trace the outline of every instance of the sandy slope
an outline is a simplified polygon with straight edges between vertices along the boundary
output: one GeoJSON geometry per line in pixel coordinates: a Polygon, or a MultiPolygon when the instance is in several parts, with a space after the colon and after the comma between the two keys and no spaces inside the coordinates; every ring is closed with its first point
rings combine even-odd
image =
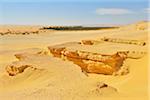
{"type": "MultiPolygon", "coordinates": [[[[85,39],[95,39],[99,40],[101,36],[102,37],[110,37],[117,38],[134,39],[143,40],[147,42],[147,38],[148,28],[144,28],[148,25],[144,22],[140,22],[142,23],[137,23],[132,25],[126,26],[119,29],[98,31],[82,31],[60,32],[53,32],[49,34],[29,35],[16,35],[12,36],[8,35],[0,37],[0,97],[3,100],[21,100],[19,99],[28,100],[88,100],[113,100],[111,99],[120,100],[148,100],[148,54],[144,55],[141,59],[126,59],[125,63],[129,68],[130,72],[126,75],[120,76],[116,76],[97,74],[91,74],[87,77],[81,70],[79,66],[78,66],[72,62],[68,61],[64,61],[58,58],[54,58],[49,53],[48,55],[42,54],[35,54],[38,52],[43,51],[47,51],[47,46],[68,42],[79,41],[85,39]],[[5,68],[7,65],[13,63],[20,65],[25,65],[27,64],[37,68],[37,71],[32,68],[27,68],[24,72],[19,74],[15,76],[10,76],[6,73],[5,68]],[[103,82],[118,90],[116,92],[111,88],[102,89],[97,91],[98,86],[99,82],[103,82]],[[14,54],[18,53],[22,53],[25,55],[25,59],[19,61],[15,58],[14,54]]],[[[82,46],[72,46],[72,47],[80,49],[88,50],[94,52],[106,52],[110,53],[119,49],[122,50],[126,49],[130,51],[137,50],[137,51],[144,50],[146,53],[148,50],[147,45],[143,47],[125,44],[107,43],[97,45],[92,48],[86,48],[82,46]]]]}

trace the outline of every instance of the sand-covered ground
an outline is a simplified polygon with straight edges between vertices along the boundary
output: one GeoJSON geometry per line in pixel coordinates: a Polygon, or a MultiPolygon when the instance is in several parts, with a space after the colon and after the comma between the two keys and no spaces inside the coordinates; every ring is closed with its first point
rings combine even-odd
{"type": "MultiPolygon", "coordinates": [[[[148,29],[148,22],[139,22],[134,24],[121,27],[117,29],[85,31],[52,31],[44,33],[24,35],[9,34],[0,36],[0,99],[3,100],[61,100],[148,100],[148,29]],[[123,64],[119,67],[128,69],[122,69],[125,74],[109,75],[93,73],[84,72],[79,65],[69,60],[63,59],[65,58],[54,57],[48,48],[52,46],[57,46],[61,46],[66,47],[67,50],[76,50],[88,52],[101,54],[112,55],[118,52],[124,52],[128,51],[128,53],[123,61],[123,64]],[[89,40],[93,42],[92,45],[82,43],[84,39],[85,40],[89,40]],[[76,42],[80,42],[81,44],[76,44],[76,42]],[[13,75],[11,73],[12,71],[13,75]]],[[[3,28],[0,28],[2,33],[3,28]]],[[[104,64],[104,70],[105,68],[105,62],[104,64]]],[[[94,68],[97,65],[93,65],[94,68]]],[[[94,57],[90,59],[95,59],[94,57]]],[[[30,30],[30,28],[27,29],[30,30]]]]}

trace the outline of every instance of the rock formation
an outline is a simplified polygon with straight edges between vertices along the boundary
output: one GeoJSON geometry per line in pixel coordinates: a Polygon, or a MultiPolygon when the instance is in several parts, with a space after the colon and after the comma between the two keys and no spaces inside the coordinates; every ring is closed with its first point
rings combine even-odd
{"type": "Polygon", "coordinates": [[[24,72],[25,69],[31,67],[29,68],[37,69],[35,68],[30,65],[23,65],[17,66],[16,64],[12,64],[7,66],[6,65],[6,69],[7,73],[11,76],[14,76],[20,73],[24,72]]]}
{"type": "Polygon", "coordinates": [[[76,64],[80,66],[82,70],[85,70],[86,72],[93,73],[105,74],[110,75],[119,70],[123,63],[123,62],[126,58],[127,57],[125,53],[121,53],[121,52],[111,55],[100,54],[96,53],[89,52],[76,50],[75,51],[73,50],[68,50],[64,47],[55,46],[52,46],[48,47],[48,48],[53,55],[53,56],[61,58],[63,56],[67,58],[65,59],[72,61],[76,64]]]}
{"type": "Polygon", "coordinates": [[[103,41],[108,42],[118,43],[129,44],[139,45],[142,46],[146,45],[146,42],[138,40],[128,40],[124,39],[112,38],[107,38],[105,37],[100,39],[103,41]]]}

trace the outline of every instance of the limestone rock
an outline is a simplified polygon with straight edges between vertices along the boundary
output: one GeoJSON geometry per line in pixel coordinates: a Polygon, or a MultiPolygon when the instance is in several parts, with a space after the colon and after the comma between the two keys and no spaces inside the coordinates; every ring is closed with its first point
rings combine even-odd
{"type": "Polygon", "coordinates": [[[104,74],[111,75],[115,72],[119,70],[122,65],[124,60],[126,59],[126,55],[125,53],[121,53],[121,52],[111,55],[100,54],[96,53],[89,52],[76,50],[69,50],[62,46],[59,46],[55,45],[57,46],[52,46],[48,47],[51,53],[56,57],[57,57],[61,58],[63,54],[67,59],[68,60],[73,62],[81,67],[81,69],[87,71],[85,72],[93,73],[104,74]]]}

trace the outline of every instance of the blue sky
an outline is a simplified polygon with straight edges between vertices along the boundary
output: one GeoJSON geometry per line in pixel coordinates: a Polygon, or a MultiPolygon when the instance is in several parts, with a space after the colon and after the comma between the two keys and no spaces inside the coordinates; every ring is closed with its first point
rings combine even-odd
{"type": "Polygon", "coordinates": [[[135,22],[143,20],[148,20],[148,14],[150,10],[148,7],[148,0],[97,0],[0,0],[0,24],[6,24],[35,25],[85,25],[106,24],[126,24],[135,22]]]}

